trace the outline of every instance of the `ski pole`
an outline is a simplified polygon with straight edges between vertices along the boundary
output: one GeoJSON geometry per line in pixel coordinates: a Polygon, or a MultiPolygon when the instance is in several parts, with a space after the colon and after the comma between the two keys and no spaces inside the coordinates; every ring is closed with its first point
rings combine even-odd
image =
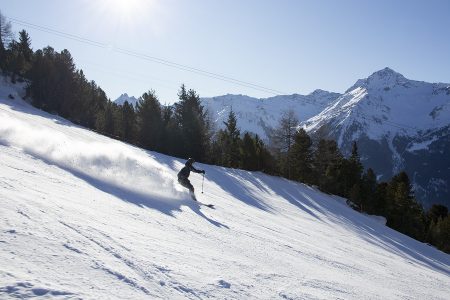
{"type": "Polygon", "coordinates": [[[202,186],[202,192],[201,192],[203,195],[203,187],[204,179],[204,175],[203,173],[202,186]]]}

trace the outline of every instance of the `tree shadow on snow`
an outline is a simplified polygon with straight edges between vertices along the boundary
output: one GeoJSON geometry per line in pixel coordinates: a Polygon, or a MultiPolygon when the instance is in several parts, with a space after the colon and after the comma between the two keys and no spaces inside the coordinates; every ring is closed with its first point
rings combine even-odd
{"type": "Polygon", "coordinates": [[[324,209],[319,205],[317,201],[313,200],[312,196],[308,192],[308,190],[315,191],[314,189],[306,185],[283,178],[263,174],[264,180],[269,185],[273,187],[273,192],[293,205],[297,207],[317,220],[322,221],[322,217],[320,215],[325,213],[324,209]]]}
{"type": "Polygon", "coordinates": [[[269,193],[270,191],[261,181],[250,172],[241,170],[237,170],[214,166],[214,168],[206,168],[208,180],[215,183],[236,199],[240,200],[246,204],[271,213],[273,209],[259,198],[247,187],[243,184],[246,182],[251,184],[261,192],[269,193]]]}
{"type": "Polygon", "coordinates": [[[426,244],[412,238],[392,229],[361,213],[355,211],[345,203],[345,199],[335,196],[328,195],[311,188],[305,191],[316,203],[320,203],[324,212],[326,212],[327,217],[332,223],[348,229],[354,232],[361,238],[367,242],[375,246],[383,249],[394,255],[442,273],[446,275],[450,275],[450,256],[426,244]]]}
{"type": "Polygon", "coordinates": [[[208,178],[216,183],[236,198],[241,199],[247,204],[268,211],[272,210],[264,202],[253,195],[251,191],[242,185],[241,181],[248,181],[262,192],[273,193],[297,207],[317,220],[334,226],[338,224],[355,232],[364,240],[393,254],[402,258],[450,276],[450,256],[428,245],[415,240],[388,227],[379,223],[366,215],[358,213],[348,206],[343,198],[326,194],[310,186],[285,179],[260,173],[252,173],[244,171],[221,168],[220,171],[209,170],[208,178]]]}
{"type": "MultiPolygon", "coordinates": [[[[352,214],[343,212],[341,215],[334,215],[334,222],[339,223],[341,226],[346,227],[357,233],[362,239],[371,244],[387,251],[394,255],[399,256],[404,259],[420,265],[442,273],[448,276],[450,275],[450,256],[426,244],[412,238],[381,224],[365,215],[354,212],[352,214]]],[[[348,206],[347,210],[352,210],[348,206]]]]}
{"type": "MultiPolygon", "coordinates": [[[[288,184],[277,184],[276,180],[287,180],[263,174],[219,167],[210,168],[202,165],[207,171],[207,178],[222,187],[224,191],[229,193],[236,199],[240,199],[246,204],[269,212],[273,212],[272,208],[260,199],[248,188],[241,183],[247,181],[262,192],[276,194],[316,219],[324,221],[320,214],[327,215],[327,220],[348,228],[360,235],[360,237],[370,243],[386,250],[393,254],[438,271],[446,275],[450,275],[450,259],[448,255],[436,249],[402,234],[394,230],[382,225],[362,214],[358,214],[342,202],[332,199],[332,196],[324,194],[308,186],[300,186],[292,181],[288,184]]],[[[155,198],[147,194],[139,192],[104,181],[89,175],[46,159],[34,153],[27,153],[34,157],[64,170],[83,180],[92,186],[125,201],[141,207],[146,207],[157,210],[169,216],[174,216],[174,212],[181,211],[181,206],[188,206],[197,214],[216,227],[230,228],[229,227],[208,217],[201,211],[199,206],[190,200],[173,201],[173,199],[155,198]]],[[[86,129],[62,118],[36,109],[25,102],[13,105],[3,102],[15,110],[53,120],[56,124],[60,124],[65,126],[86,129]]],[[[177,160],[165,155],[159,155],[157,157],[147,150],[148,155],[159,160],[173,171],[177,171],[177,160]]],[[[178,160],[183,163],[183,159],[178,160]]]]}

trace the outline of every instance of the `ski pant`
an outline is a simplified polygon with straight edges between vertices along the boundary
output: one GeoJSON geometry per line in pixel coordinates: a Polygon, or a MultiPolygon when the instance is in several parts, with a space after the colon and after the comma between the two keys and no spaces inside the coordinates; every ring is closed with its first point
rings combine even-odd
{"type": "Polygon", "coordinates": [[[178,182],[183,186],[187,188],[193,193],[194,193],[194,188],[192,184],[190,182],[188,178],[181,176],[179,177],[178,178],[178,182]]]}

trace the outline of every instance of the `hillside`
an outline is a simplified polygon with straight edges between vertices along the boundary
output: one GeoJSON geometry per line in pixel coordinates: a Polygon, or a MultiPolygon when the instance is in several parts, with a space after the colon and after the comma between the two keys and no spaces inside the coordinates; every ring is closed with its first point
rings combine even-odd
{"type": "Polygon", "coordinates": [[[373,168],[378,176],[379,180],[386,181],[399,172],[405,170],[411,179],[418,199],[428,207],[434,203],[441,203],[450,206],[450,161],[447,156],[450,151],[450,84],[422,82],[408,79],[388,67],[376,72],[364,79],[359,80],[343,94],[332,93],[318,90],[307,96],[298,95],[280,96],[264,99],[257,99],[241,95],[228,95],[202,99],[205,107],[212,113],[213,119],[218,128],[222,128],[231,108],[235,111],[241,131],[248,131],[259,134],[265,140],[270,129],[277,126],[283,112],[289,109],[293,109],[300,121],[303,128],[312,136],[337,140],[342,153],[349,155],[353,141],[357,141],[364,166],[373,168]]]}
{"type": "Polygon", "coordinates": [[[21,298],[39,296],[43,298],[86,299],[181,299],[331,299],[446,299],[450,293],[450,256],[385,227],[375,219],[358,213],[347,207],[342,199],[324,194],[311,187],[268,175],[199,164],[206,171],[204,194],[200,194],[201,176],[193,173],[192,180],[201,201],[216,204],[216,210],[197,206],[176,182],[176,172],[184,165],[182,160],[143,150],[96,134],[57,117],[35,109],[20,99],[21,90],[4,84],[0,91],[0,196],[3,205],[0,214],[0,298],[21,298]],[[15,100],[6,98],[11,93],[15,100]]]}
{"type": "Polygon", "coordinates": [[[283,95],[260,99],[241,95],[227,95],[208,98],[202,98],[202,103],[210,114],[214,123],[219,128],[223,128],[228,116],[231,109],[235,112],[239,126],[242,130],[258,134],[263,140],[267,140],[271,130],[277,126],[282,113],[291,108],[300,120],[306,120],[318,114],[329,104],[337,98],[340,94],[319,90],[317,90],[312,93],[307,95],[301,95],[297,94],[289,95],[283,95]]]}
{"type": "Polygon", "coordinates": [[[450,84],[421,82],[407,79],[402,75],[386,67],[365,79],[359,80],[341,96],[319,114],[302,123],[303,127],[311,134],[319,131],[322,136],[335,139],[344,153],[350,152],[353,141],[357,141],[364,166],[373,168],[378,175],[380,180],[387,180],[400,171],[406,170],[414,186],[416,194],[421,201],[427,204],[434,203],[442,203],[450,207],[450,161],[447,154],[450,150],[450,84]]]}

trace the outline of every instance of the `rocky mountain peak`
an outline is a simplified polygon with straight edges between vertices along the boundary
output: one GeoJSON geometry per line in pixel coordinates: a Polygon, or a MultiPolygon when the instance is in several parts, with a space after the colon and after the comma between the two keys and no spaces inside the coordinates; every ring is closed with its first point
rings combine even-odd
{"type": "Polygon", "coordinates": [[[133,96],[129,96],[127,93],[123,93],[122,95],[117,98],[114,102],[119,105],[123,105],[125,102],[126,101],[133,106],[137,104],[138,100],[137,98],[133,96]]]}
{"type": "Polygon", "coordinates": [[[401,74],[397,72],[390,68],[387,67],[375,72],[368,77],[364,79],[360,79],[349,89],[345,92],[349,92],[357,88],[362,88],[374,90],[382,90],[380,89],[386,90],[390,89],[396,86],[401,86],[408,87],[411,85],[411,81],[407,79],[401,74]]]}

